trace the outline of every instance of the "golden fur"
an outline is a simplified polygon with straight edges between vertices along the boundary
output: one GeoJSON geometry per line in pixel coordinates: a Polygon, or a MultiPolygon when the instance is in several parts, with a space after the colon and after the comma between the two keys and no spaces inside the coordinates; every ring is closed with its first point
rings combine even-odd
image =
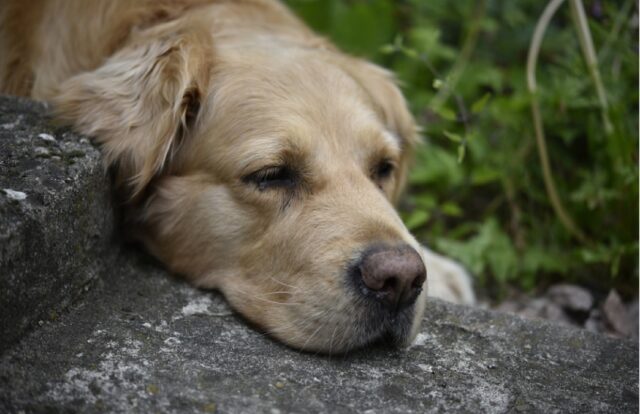
{"type": "MultiPolygon", "coordinates": [[[[346,287],[344,270],[370,243],[408,244],[427,259],[428,279],[441,297],[462,302],[474,301],[464,271],[448,260],[423,249],[407,231],[392,205],[401,192],[412,151],[418,140],[414,122],[388,71],[344,54],[313,33],[278,2],[270,0],[42,0],[29,2],[6,0],[0,8],[0,91],[51,101],[56,117],[100,143],[106,163],[116,170],[116,184],[128,201],[126,210],[146,248],[170,268],[200,287],[220,289],[234,308],[274,336],[295,347],[326,352],[341,352],[377,339],[386,327],[371,328],[367,309],[346,287]],[[256,172],[283,166],[295,172],[296,188],[263,188],[254,179],[256,172]],[[392,172],[384,177],[376,172],[381,162],[392,165],[392,172]]],[[[424,307],[426,293],[421,294],[407,324],[407,333],[396,339],[406,344],[415,335],[424,307]]]]}

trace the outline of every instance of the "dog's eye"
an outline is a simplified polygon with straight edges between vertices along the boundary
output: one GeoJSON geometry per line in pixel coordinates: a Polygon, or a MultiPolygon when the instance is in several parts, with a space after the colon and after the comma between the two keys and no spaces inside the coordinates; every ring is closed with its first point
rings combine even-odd
{"type": "Polygon", "coordinates": [[[392,174],[395,168],[395,166],[391,161],[387,160],[382,160],[376,167],[373,176],[374,180],[385,180],[389,178],[392,174]]]}
{"type": "Polygon", "coordinates": [[[289,188],[294,186],[296,178],[294,171],[287,167],[283,166],[271,166],[259,170],[248,175],[243,178],[243,181],[250,183],[255,184],[260,191],[264,191],[271,188],[289,188]]]}

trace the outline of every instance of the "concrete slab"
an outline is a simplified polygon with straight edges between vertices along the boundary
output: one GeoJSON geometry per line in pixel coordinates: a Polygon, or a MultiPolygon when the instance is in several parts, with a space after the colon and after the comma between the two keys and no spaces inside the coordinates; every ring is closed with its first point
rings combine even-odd
{"type": "Polygon", "coordinates": [[[46,110],[42,104],[24,99],[0,96],[0,348],[0,353],[41,320],[53,318],[96,280],[104,265],[103,258],[110,242],[113,225],[112,209],[109,202],[109,185],[100,161],[100,153],[87,139],[76,135],[65,129],[56,128],[45,116],[46,110]]]}

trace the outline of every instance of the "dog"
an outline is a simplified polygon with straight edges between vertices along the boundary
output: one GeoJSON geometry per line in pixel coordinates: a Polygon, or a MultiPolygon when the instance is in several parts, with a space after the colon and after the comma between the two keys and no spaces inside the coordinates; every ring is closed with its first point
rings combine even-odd
{"type": "Polygon", "coordinates": [[[383,339],[405,347],[416,336],[429,291],[435,297],[466,304],[475,302],[469,277],[460,265],[421,246],[407,230],[393,206],[401,194],[414,148],[419,141],[416,125],[390,72],[344,53],[310,30],[277,0],[5,0],[0,7],[0,91],[49,102],[54,118],[91,137],[100,146],[107,166],[113,171],[115,189],[125,198],[124,213],[134,236],[169,269],[199,287],[220,290],[234,309],[273,337],[295,348],[334,355],[383,339]]]}

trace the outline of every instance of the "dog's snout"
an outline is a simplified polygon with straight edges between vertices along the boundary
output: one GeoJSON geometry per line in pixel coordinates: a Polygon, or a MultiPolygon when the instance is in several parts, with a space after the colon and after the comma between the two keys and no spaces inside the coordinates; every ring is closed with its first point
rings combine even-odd
{"type": "Polygon", "coordinates": [[[364,254],[359,264],[359,273],[364,284],[375,298],[391,309],[400,309],[413,304],[422,290],[422,286],[426,279],[426,269],[420,256],[412,247],[405,245],[401,247],[392,247],[372,250],[364,254]]]}

